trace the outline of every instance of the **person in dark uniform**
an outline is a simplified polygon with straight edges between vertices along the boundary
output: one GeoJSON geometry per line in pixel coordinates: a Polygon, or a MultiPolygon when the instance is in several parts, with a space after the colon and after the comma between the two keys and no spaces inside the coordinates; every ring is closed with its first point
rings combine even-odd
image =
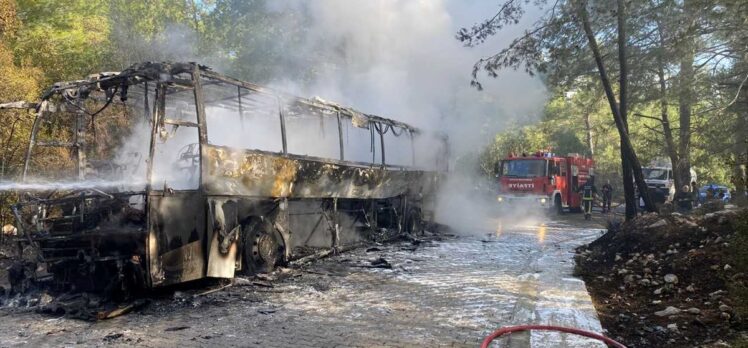
{"type": "Polygon", "coordinates": [[[678,211],[684,213],[690,211],[693,207],[693,199],[691,194],[689,185],[683,185],[683,186],[676,196],[675,198],[676,200],[678,211]]]}
{"type": "Polygon", "coordinates": [[[591,212],[593,201],[594,195],[596,195],[597,191],[596,187],[594,185],[594,177],[590,177],[585,183],[585,184],[577,189],[577,193],[582,192],[582,198],[583,208],[585,215],[585,219],[589,219],[591,212]]]}
{"type": "Polygon", "coordinates": [[[610,180],[606,180],[606,182],[602,187],[603,205],[602,209],[603,213],[610,212],[611,210],[611,203],[613,188],[611,184],[610,185],[610,180]]]}

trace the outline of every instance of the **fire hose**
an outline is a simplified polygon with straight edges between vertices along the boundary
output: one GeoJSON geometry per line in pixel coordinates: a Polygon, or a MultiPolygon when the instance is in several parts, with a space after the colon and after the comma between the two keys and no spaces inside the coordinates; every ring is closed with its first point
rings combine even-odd
{"type": "Polygon", "coordinates": [[[626,348],[626,346],[614,340],[599,334],[579,329],[548,325],[521,325],[517,326],[511,326],[498,329],[485,338],[481,345],[481,348],[488,348],[491,342],[497,338],[506,334],[523,331],[534,330],[555,331],[573,334],[595,339],[603,342],[612,347],[619,348],[626,348]]]}

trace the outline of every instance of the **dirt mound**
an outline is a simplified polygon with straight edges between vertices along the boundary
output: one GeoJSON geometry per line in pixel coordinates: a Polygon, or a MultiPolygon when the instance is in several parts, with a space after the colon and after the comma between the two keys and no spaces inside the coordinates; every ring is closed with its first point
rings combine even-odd
{"type": "Polygon", "coordinates": [[[739,331],[746,329],[746,276],[748,272],[748,209],[738,210],[723,210],[696,216],[687,216],[675,213],[667,216],[648,214],[626,223],[610,223],[607,233],[597,240],[577,250],[577,273],[584,279],[596,305],[602,323],[611,336],[632,347],[671,346],[695,346],[716,343],[736,336],[739,331]]]}

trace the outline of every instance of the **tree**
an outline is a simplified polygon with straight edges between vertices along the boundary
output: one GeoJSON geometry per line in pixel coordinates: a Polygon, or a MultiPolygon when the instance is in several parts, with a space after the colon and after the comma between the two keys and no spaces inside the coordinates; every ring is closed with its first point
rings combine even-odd
{"type": "MultiPolygon", "coordinates": [[[[41,70],[34,67],[17,65],[14,61],[14,55],[7,42],[14,38],[21,24],[16,13],[17,8],[14,1],[2,1],[0,5],[0,101],[34,100],[40,91],[40,83],[42,79],[41,70]]],[[[23,110],[2,110],[0,114],[5,126],[0,128],[0,181],[4,181],[14,177],[21,167],[24,148],[23,145],[28,138],[30,126],[34,116],[23,110]]],[[[1,192],[0,197],[0,219],[6,221],[10,218],[9,213],[6,209],[8,205],[7,201],[14,195],[10,192],[1,192]]]]}
{"type": "Polygon", "coordinates": [[[213,37],[216,44],[210,51],[216,52],[228,74],[259,83],[267,83],[276,78],[293,76],[296,81],[310,80],[315,69],[316,62],[326,60],[301,55],[311,50],[298,50],[303,47],[305,30],[310,26],[308,14],[304,12],[305,6],[274,9],[268,7],[269,2],[265,0],[218,0],[212,12],[205,19],[207,27],[213,37]]]}
{"type": "Polygon", "coordinates": [[[645,204],[646,209],[650,211],[657,211],[649,195],[648,187],[644,181],[639,160],[632,145],[628,134],[627,111],[627,86],[628,82],[626,50],[625,5],[622,0],[617,0],[617,20],[618,52],[620,72],[620,80],[619,84],[620,94],[619,101],[616,102],[612,87],[597,42],[595,35],[591,28],[586,1],[580,1],[578,5],[578,13],[581,24],[586,35],[600,75],[600,80],[608,100],[621,142],[621,154],[624,194],[626,205],[626,218],[630,219],[636,216],[636,198],[632,180],[632,174],[640,195],[645,204]]]}
{"type": "MultiPolygon", "coordinates": [[[[647,187],[642,175],[640,164],[628,135],[627,116],[628,109],[626,88],[628,80],[626,65],[626,48],[625,7],[622,1],[618,2],[617,25],[611,29],[608,21],[600,20],[601,28],[597,32],[593,32],[591,16],[586,1],[558,1],[546,12],[545,16],[506,48],[494,55],[477,63],[473,70],[473,86],[482,87],[477,80],[478,71],[483,70],[493,77],[497,76],[499,70],[505,68],[517,68],[523,65],[528,73],[546,72],[551,68],[550,74],[558,81],[560,75],[568,71],[557,66],[551,66],[548,57],[562,57],[568,61],[581,56],[583,47],[588,47],[591,52],[621,140],[621,150],[623,181],[626,204],[626,218],[633,218],[636,213],[636,202],[633,182],[635,182],[648,211],[656,211],[655,205],[649,197],[647,187]],[[598,37],[606,41],[616,38],[618,55],[620,99],[616,100],[600,47],[598,37]],[[586,42],[580,40],[579,37],[586,38],[586,42]]],[[[462,28],[456,37],[468,46],[482,43],[486,39],[508,24],[518,22],[523,13],[521,2],[512,0],[504,3],[494,17],[474,26],[470,30],[462,28]]],[[[595,18],[599,19],[605,17],[606,13],[598,8],[595,18]]]]}
{"type": "MultiPolygon", "coordinates": [[[[693,149],[693,139],[710,134],[710,123],[715,123],[710,114],[725,108],[726,101],[714,87],[725,78],[721,72],[726,67],[732,71],[740,65],[741,51],[744,52],[746,31],[741,14],[748,12],[748,5],[730,0],[689,0],[681,2],[651,0],[651,8],[656,9],[643,17],[644,27],[655,27],[654,35],[638,34],[643,38],[645,55],[655,62],[658,89],[653,93],[646,86],[640,90],[658,96],[660,105],[660,120],[666,149],[674,170],[676,187],[681,187],[690,183],[693,152],[701,149],[693,149]],[[674,128],[670,117],[670,104],[677,104],[677,124],[674,128]]],[[[711,155],[719,155],[721,146],[714,146],[711,155]]],[[[711,139],[712,145],[721,143],[720,139],[711,139]]],[[[735,127],[739,134],[742,127],[735,127]]],[[[733,154],[733,158],[738,158],[740,154],[733,154]]],[[[652,117],[646,115],[636,114],[641,117],[652,117]]]]}
{"type": "Polygon", "coordinates": [[[196,7],[191,0],[175,1],[144,1],[112,0],[107,3],[108,16],[111,28],[108,39],[111,60],[109,65],[122,69],[136,63],[144,61],[179,60],[189,57],[198,57],[197,36],[202,27],[199,23],[194,23],[195,18],[202,21],[202,7],[196,7]]]}
{"type": "Polygon", "coordinates": [[[21,24],[14,38],[10,40],[16,64],[24,66],[34,66],[44,70],[45,84],[66,80],[78,79],[91,73],[98,72],[109,55],[107,41],[110,28],[104,1],[90,0],[71,0],[62,5],[58,1],[48,0],[18,0],[17,12],[21,24]]]}

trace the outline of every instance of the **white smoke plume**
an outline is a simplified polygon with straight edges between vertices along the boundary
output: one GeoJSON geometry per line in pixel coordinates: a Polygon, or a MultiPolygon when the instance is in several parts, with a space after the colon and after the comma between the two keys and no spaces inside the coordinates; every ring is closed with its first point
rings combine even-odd
{"type": "MultiPolygon", "coordinates": [[[[312,20],[303,45],[297,48],[299,57],[320,57],[320,61],[313,62],[317,78],[310,83],[302,85],[291,76],[279,76],[275,87],[304,96],[317,96],[351,106],[363,111],[407,122],[423,129],[443,132],[450,137],[452,174],[442,190],[437,218],[442,222],[457,226],[493,213],[492,200],[480,200],[476,195],[490,195],[486,190],[491,179],[477,174],[478,154],[497,132],[510,122],[532,122],[538,118],[546,99],[546,91],[541,81],[521,72],[507,71],[495,79],[485,78],[483,92],[470,87],[470,73],[474,62],[508,45],[529,23],[521,23],[501,37],[495,37],[478,48],[466,48],[453,36],[458,29],[480,21],[497,9],[495,2],[454,0],[386,0],[376,1],[323,0],[314,2],[300,1],[273,5],[279,11],[292,7],[310,14],[312,20]],[[468,165],[474,168],[454,168],[458,158],[460,166],[468,165]]],[[[533,20],[532,12],[527,14],[527,20],[533,20]]],[[[416,156],[430,156],[426,152],[416,156]]]]}

